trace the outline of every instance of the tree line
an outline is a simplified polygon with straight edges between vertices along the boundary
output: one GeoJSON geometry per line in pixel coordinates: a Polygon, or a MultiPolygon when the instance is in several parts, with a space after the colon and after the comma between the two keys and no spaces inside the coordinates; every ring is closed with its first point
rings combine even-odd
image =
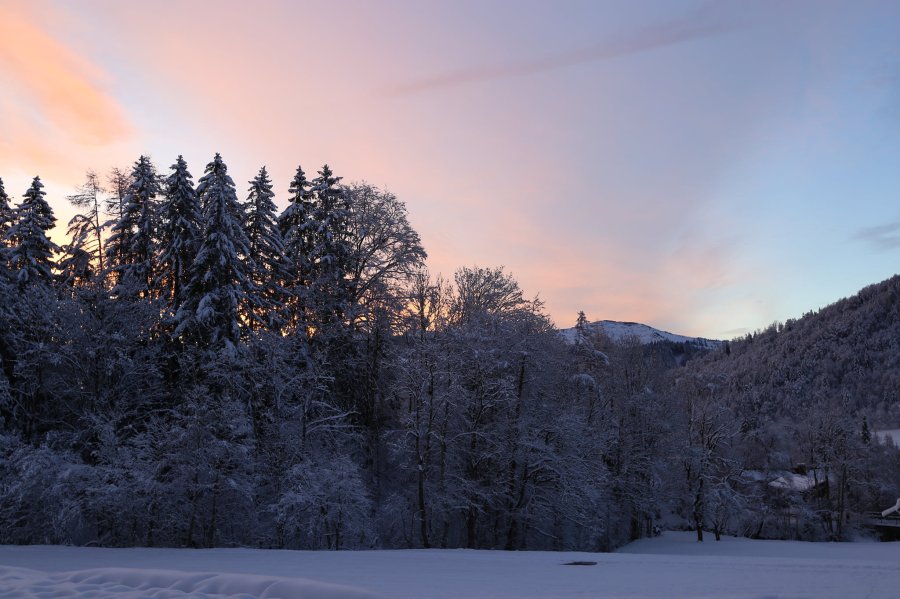
{"type": "MultiPolygon", "coordinates": [[[[367,183],[344,184],[326,164],[310,179],[299,166],[287,189],[286,208],[278,213],[271,178],[262,167],[241,198],[221,156],[216,155],[196,182],[180,156],[165,175],[144,155],[127,171],[114,169],[105,183],[93,172],[69,199],[81,211],[69,223],[67,243],[59,248],[47,237],[56,222],[38,177],[14,207],[0,183],[0,543],[56,543],[204,547],[233,545],[288,548],[431,547],[607,550],[653,532],[658,524],[751,535],[823,538],[824,511],[797,516],[812,501],[810,491],[768,484],[797,460],[760,467],[758,437],[748,434],[715,374],[678,367],[692,351],[670,344],[612,343],[579,318],[573,343],[565,342],[536,298],[529,298],[503,267],[462,267],[449,280],[426,271],[425,251],[400,199],[367,183]]],[[[871,480],[885,482],[893,475],[874,466],[896,458],[896,449],[872,443],[854,453],[870,470],[871,480]]],[[[847,499],[847,513],[877,504],[890,489],[885,486],[847,499]]]]}

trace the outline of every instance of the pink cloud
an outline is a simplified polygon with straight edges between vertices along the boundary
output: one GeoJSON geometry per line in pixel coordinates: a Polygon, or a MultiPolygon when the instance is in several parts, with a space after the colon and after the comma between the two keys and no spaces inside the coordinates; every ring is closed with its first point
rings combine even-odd
{"type": "Polygon", "coordinates": [[[67,47],[31,20],[31,15],[13,5],[0,6],[0,58],[7,74],[19,87],[20,94],[31,103],[31,107],[41,119],[74,141],[85,144],[107,144],[121,140],[131,134],[131,127],[118,103],[105,89],[108,83],[105,72],[72,49],[67,47]]]}

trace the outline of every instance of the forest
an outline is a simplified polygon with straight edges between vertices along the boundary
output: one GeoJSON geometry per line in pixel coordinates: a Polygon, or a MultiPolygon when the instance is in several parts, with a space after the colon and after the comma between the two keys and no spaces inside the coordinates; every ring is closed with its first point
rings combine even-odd
{"type": "Polygon", "coordinates": [[[662,528],[692,529],[708,540],[724,535],[842,541],[866,533],[863,514],[892,505],[900,493],[900,452],[874,429],[900,425],[900,279],[894,278],[814,314],[749,335],[712,351],[671,343],[615,342],[593,329],[584,314],[572,315],[576,334],[565,340],[536,297],[530,297],[504,267],[463,266],[448,278],[427,272],[425,250],[400,198],[367,183],[344,184],[326,164],[312,177],[298,167],[278,213],[272,181],[263,167],[240,194],[218,153],[196,182],[181,157],[164,173],[145,155],[130,168],[87,174],[85,183],[65,199],[81,210],[68,224],[68,242],[59,247],[48,237],[57,222],[38,176],[16,204],[0,184],[0,543],[194,547],[355,548],[448,547],[608,551],[662,528]]]}

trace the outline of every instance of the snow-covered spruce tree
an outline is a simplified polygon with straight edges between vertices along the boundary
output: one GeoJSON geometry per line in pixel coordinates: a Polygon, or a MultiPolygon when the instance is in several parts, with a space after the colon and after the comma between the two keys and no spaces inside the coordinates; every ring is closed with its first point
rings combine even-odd
{"type": "Polygon", "coordinates": [[[115,274],[115,291],[120,294],[142,297],[149,297],[153,288],[154,278],[156,198],[160,190],[155,168],[147,156],[141,156],[134,166],[130,183],[123,202],[121,215],[112,227],[112,233],[107,241],[107,251],[108,266],[115,274]]]}
{"type": "Polygon", "coordinates": [[[250,290],[245,299],[245,305],[242,311],[252,329],[264,328],[273,331],[280,330],[284,324],[283,313],[287,292],[285,286],[290,276],[289,264],[285,256],[284,244],[276,219],[276,207],[273,200],[272,184],[265,167],[262,167],[256,177],[250,182],[249,195],[244,207],[245,212],[244,229],[247,237],[250,262],[249,281],[251,285],[250,290]]]}
{"type": "MultiPolygon", "coordinates": [[[[351,304],[349,279],[350,261],[348,193],[338,186],[339,180],[326,165],[311,184],[311,191],[315,198],[310,232],[312,244],[309,267],[309,283],[304,290],[303,305],[306,316],[306,330],[311,343],[311,350],[316,359],[331,366],[333,377],[328,386],[331,400],[343,410],[353,413],[354,423],[367,426],[372,423],[372,412],[367,405],[369,384],[360,385],[360,379],[372,373],[362,361],[361,346],[352,336],[349,325],[351,304]]],[[[376,430],[369,426],[369,435],[374,438],[376,430]]]]}
{"type": "Polygon", "coordinates": [[[314,208],[313,197],[309,189],[309,183],[301,166],[298,167],[289,187],[289,203],[278,219],[278,226],[283,241],[284,253],[289,262],[290,270],[290,277],[286,285],[290,293],[288,301],[288,322],[294,329],[305,331],[307,323],[305,304],[310,278],[313,244],[313,216],[314,208]]]}
{"type": "Polygon", "coordinates": [[[8,381],[13,401],[2,409],[3,419],[16,428],[20,429],[25,438],[31,439],[52,420],[46,415],[61,404],[48,385],[48,374],[56,363],[59,338],[56,328],[56,310],[59,303],[52,287],[54,264],[53,255],[59,248],[47,238],[47,233],[56,222],[45,196],[39,177],[35,177],[23,200],[15,210],[15,220],[8,233],[9,283],[4,285],[3,303],[0,321],[0,364],[8,381]]]}
{"type": "Polygon", "coordinates": [[[47,232],[54,227],[56,219],[51,208],[45,199],[45,193],[39,177],[35,177],[30,188],[25,192],[23,202],[15,209],[15,219],[6,236],[11,246],[8,253],[10,268],[20,287],[35,282],[49,283],[52,279],[53,255],[59,249],[47,236],[47,232]]]}
{"type": "Polygon", "coordinates": [[[6,239],[6,235],[14,220],[14,210],[9,202],[9,198],[5,190],[3,181],[0,178],[0,247],[5,247],[7,244],[6,239]]]}
{"type": "Polygon", "coordinates": [[[165,198],[160,208],[159,221],[160,266],[158,276],[158,285],[174,314],[182,304],[189,272],[199,248],[201,233],[200,229],[202,216],[197,195],[193,185],[192,176],[183,157],[179,155],[166,182],[165,198]]]}
{"type": "Polygon", "coordinates": [[[347,277],[351,270],[351,250],[348,227],[350,213],[349,194],[337,184],[342,178],[334,176],[327,164],[318,172],[319,176],[311,182],[311,190],[315,198],[313,217],[312,252],[310,284],[310,303],[316,319],[315,325],[320,329],[344,322],[351,304],[350,284],[347,277]]]}
{"type": "Polygon", "coordinates": [[[0,285],[9,280],[9,273],[7,267],[7,254],[10,242],[7,238],[7,234],[14,221],[14,210],[9,202],[9,198],[5,191],[2,179],[0,179],[0,285]]]}
{"type": "Polygon", "coordinates": [[[206,174],[200,179],[201,203],[204,207],[203,239],[191,269],[184,300],[176,315],[177,325],[175,335],[209,348],[223,348],[232,353],[240,339],[241,329],[239,310],[249,284],[247,273],[248,241],[241,226],[242,212],[236,197],[235,186],[218,152],[205,169],[206,174]]]}

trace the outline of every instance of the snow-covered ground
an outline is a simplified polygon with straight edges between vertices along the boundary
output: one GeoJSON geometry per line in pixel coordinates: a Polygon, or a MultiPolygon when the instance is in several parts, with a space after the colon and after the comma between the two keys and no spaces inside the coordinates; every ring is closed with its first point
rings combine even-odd
{"type": "Polygon", "coordinates": [[[198,573],[181,571],[138,568],[103,568],[54,573],[0,566],[0,597],[14,599],[76,598],[81,599],[177,599],[182,598],[209,599],[218,598],[251,599],[381,599],[377,595],[347,586],[326,584],[308,580],[246,574],[198,573]]]}
{"type": "Polygon", "coordinates": [[[174,599],[185,597],[208,599],[290,598],[355,599],[377,596],[400,599],[496,599],[629,598],[633,599],[740,598],[895,599],[900,596],[900,543],[819,544],[726,538],[697,544],[691,533],[671,533],[631,544],[615,554],[446,550],[365,551],[353,552],[303,552],[238,549],[195,550],[74,548],[50,546],[0,547],[0,598],[60,597],[113,599],[132,598],[174,599]],[[583,566],[564,565],[574,561],[597,563],[583,566]]]}

